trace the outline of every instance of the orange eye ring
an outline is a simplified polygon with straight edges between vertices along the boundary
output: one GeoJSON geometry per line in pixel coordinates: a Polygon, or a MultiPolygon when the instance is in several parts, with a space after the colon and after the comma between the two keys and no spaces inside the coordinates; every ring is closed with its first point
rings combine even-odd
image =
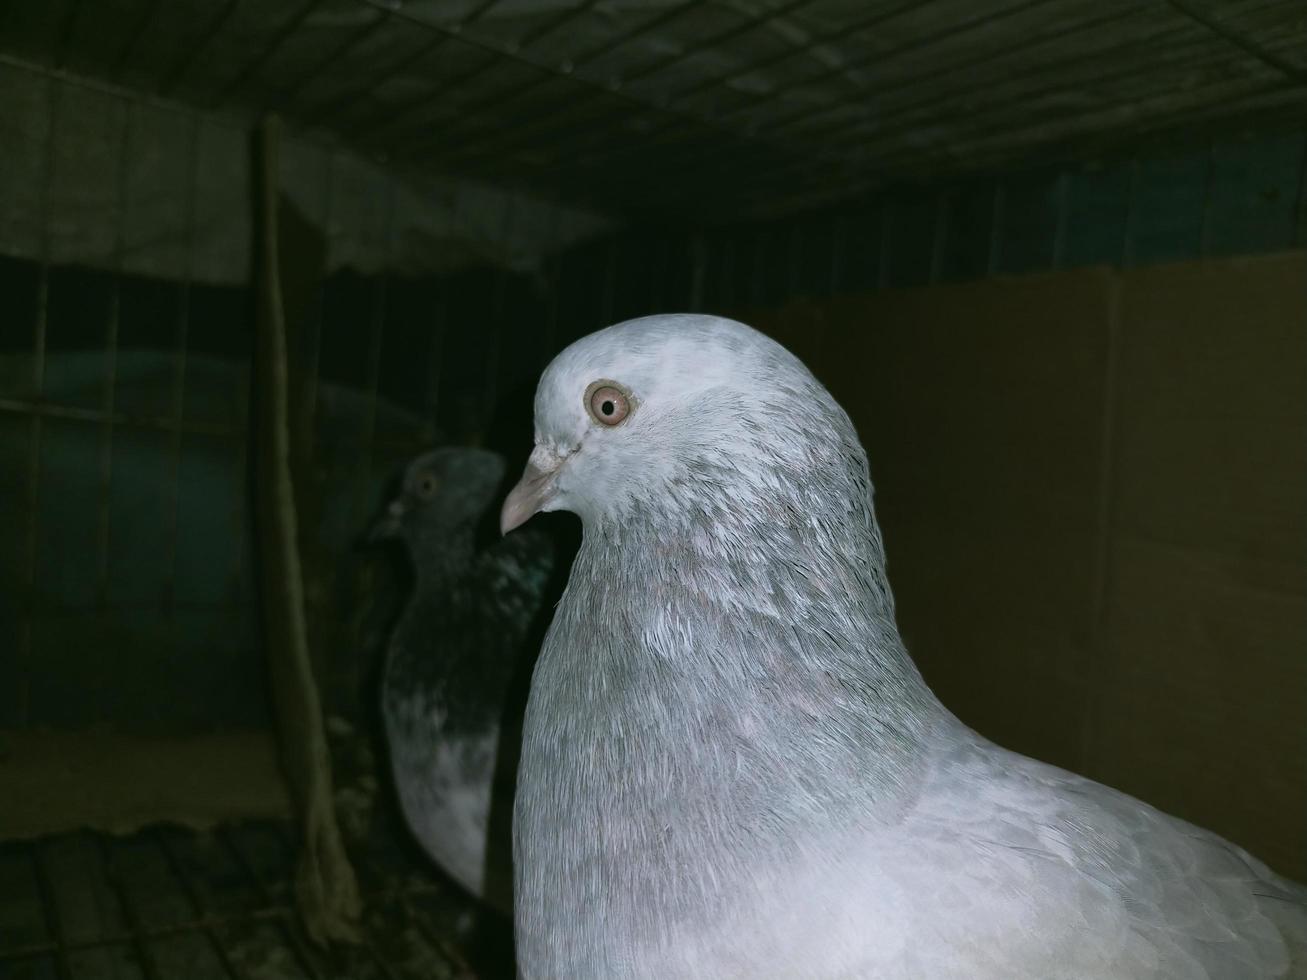
{"type": "Polygon", "coordinates": [[[595,421],[606,427],[614,427],[620,424],[629,416],[631,408],[631,400],[625,391],[613,382],[599,379],[588,386],[585,396],[585,404],[588,412],[595,421]]]}

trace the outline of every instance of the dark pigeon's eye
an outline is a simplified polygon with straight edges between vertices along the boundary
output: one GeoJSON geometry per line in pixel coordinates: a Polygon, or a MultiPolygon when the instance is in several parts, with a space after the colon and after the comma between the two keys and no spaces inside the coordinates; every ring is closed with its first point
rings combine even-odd
{"type": "Polygon", "coordinates": [[[429,499],[433,497],[438,487],[438,482],[432,473],[424,473],[419,478],[416,485],[416,493],[423,499],[429,499]]]}
{"type": "Polygon", "coordinates": [[[591,416],[598,422],[607,426],[617,426],[628,416],[630,409],[629,396],[610,382],[598,381],[591,384],[587,390],[586,399],[587,408],[591,416]]]}

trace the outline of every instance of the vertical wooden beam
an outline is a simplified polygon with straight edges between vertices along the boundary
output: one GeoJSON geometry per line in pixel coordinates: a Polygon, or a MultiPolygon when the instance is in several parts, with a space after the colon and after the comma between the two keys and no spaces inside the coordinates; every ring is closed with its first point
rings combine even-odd
{"type": "Polygon", "coordinates": [[[258,134],[256,164],[256,268],[257,299],[253,407],[255,453],[254,484],[258,560],[261,583],[263,637],[268,658],[282,763],[299,821],[300,842],[295,888],[299,908],[309,935],[319,944],[334,940],[356,941],[360,903],[355,876],[345,852],[333,806],[332,773],[319,695],[310,659],[304,609],[303,573],[298,552],[297,514],[292,479],[287,341],[278,262],[278,178],[279,120],[271,116],[264,119],[258,134]]]}

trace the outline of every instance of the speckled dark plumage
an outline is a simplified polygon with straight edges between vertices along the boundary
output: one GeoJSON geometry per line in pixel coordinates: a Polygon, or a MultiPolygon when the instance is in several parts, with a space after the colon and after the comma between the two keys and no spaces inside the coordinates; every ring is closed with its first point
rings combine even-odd
{"type": "Polygon", "coordinates": [[[409,464],[399,493],[379,526],[379,533],[402,541],[413,568],[413,592],[394,628],[389,644],[382,689],[383,711],[396,787],[408,825],[431,858],[467,889],[506,910],[510,905],[508,803],[521,728],[512,697],[515,681],[529,670],[538,646],[540,620],[555,563],[554,543],[541,531],[487,543],[485,518],[493,511],[504,470],[502,458],[484,450],[450,448],[429,452],[409,464]]]}

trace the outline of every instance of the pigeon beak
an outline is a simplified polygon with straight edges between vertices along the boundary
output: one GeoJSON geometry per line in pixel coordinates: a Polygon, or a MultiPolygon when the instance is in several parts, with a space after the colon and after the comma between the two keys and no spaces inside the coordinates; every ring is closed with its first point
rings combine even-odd
{"type": "Polygon", "coordinates": [[[375,544],[396,538],[400,536],[405,509],[403,505],[398,499],[390,503],[385,512],[373,525],[367,534],[366,541],[370,544],[375,544]]]}
{"type": "Polygon", "coordinates": [[[555,478],[561,461],[538,446],[528,462],[522,477],[508,494],[502,507],[500,521],[501,534],[505,535],[524,523],[547,504],[555,492],[555,478]]]}

